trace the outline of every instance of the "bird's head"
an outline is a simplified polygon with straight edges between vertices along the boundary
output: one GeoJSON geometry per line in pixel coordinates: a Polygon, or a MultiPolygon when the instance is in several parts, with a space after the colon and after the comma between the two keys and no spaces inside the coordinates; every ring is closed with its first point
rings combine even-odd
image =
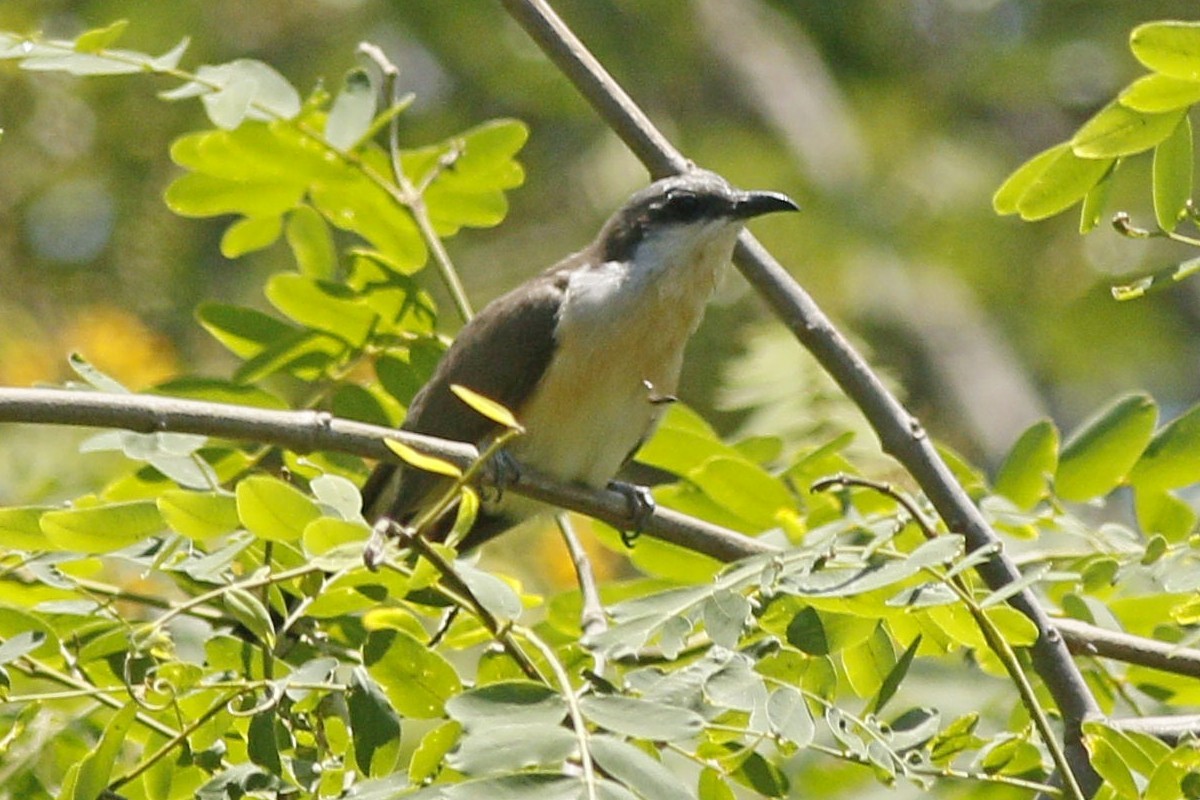
{"type": "Polygon", "coordinates": [[[766,191],[744,191],[733,188],[717,174],[703,170],[691,171],[659,180],[633,195],[603,226],[596,242],[604,261],[636,261],[640,254],[653,253],[661,260],[689,262],[703,252],[716,248],[723,250],[726,260],[737,232],[747,220],[767,213],[798,210],[798,206],[784,194],[766,191]]]}

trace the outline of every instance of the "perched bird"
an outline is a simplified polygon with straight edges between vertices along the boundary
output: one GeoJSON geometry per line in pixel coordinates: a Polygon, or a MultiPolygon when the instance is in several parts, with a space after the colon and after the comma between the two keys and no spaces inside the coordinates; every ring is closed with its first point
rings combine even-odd
{"type": "MultiPolygon", "coordinates": [[[[714,172],[695,170],[655,182],[632,196],[605,224],[590,244],[489,304],[462,329],[431,377],[412,401],[401,430],[480,445],[497,433],[497,426],[456,397],[449,388],[457,383],[508,407],[527,430],[507,447],[516,461],[563,481],[603,488],[653,431],[677,387],[686,342],[697,327],[722,269],[729,262],[737,234],[748,219],[767,213],[798,210],[792,199],[774,192],[736,190],[714,172]]],[[[364,513],[370,521],[385,517],[403,525],[409,522],[446,490],[448,479],[404,465],[380,463],[363,487],[364,513]]],[[[460,549],[475,547],[515,524],[529,510],[504,493],[498,501],[485,503],[460,549]]],[[[438,540],[448,533],[452,519],[426,535],[438,540]]]]}

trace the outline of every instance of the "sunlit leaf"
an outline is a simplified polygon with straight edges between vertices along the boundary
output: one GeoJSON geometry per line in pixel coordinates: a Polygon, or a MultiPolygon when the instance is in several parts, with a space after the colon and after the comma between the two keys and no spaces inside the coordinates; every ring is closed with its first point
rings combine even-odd
{"type": "Polygon", "coordinates": [[[1019,509],[1030,509],[1046,494],[1048,479],[1053,476],[1057,467],[1058,451],[1058,432],[1053,422],[1044,420],[1034,424],[1020,436],[998,471],[995,481],[995,491],[1011,500],[1019,509]]]}
{"type": "Polygon", "coordinates": [[[227,258],[234,259],[251,252],[263,249],[277,241],[282,231],[282,217],[275,215],[258,217],[245,217],[235,222],[228,227],[222,236],[220,244],[220,252],[227,258]]]}
{"type": "Polygon", "coordinates": [[[74,49],[81,53],[94,53],[109,47],[116,42],[128,27],[128,20],[120,19],[102,28],[90,30],[82,34],[75,40],[74,49]]]}
{"type": "Polygon", "coordinates": [[[167,490],[156,498],[157,507],[167,525],[176,532],[195,540],[202,540],[227,533],[237,528],[239,521],[235,499],[231,494],[213,491],[207,492],[180,490],[167,490]]]}
{"type": "Polygon", "coordinates": [[[309,278],[318,279],[331,279],[335,277],[337,261],[332,234],[328,224],[320,214],[307,204],[296,207],[287,217],[286,238],[301,273],[309,278]]]}
{"type": "Polygon", "coordinates": [[[311,499],[294,487],[272,476],[266,475],[251,475],[240,481],[235,490],[238,517],[246,528],[257,536],[270,541],[289,542],[299,539],[310,522],[320,516],[320,510],[311,499]]]}
{"type": "Polygon", "coordinates": [[[1123,480],[1142,454],[1150,440],[1157,417],[1157,407],[1149,396],[1138,394],[1119,399],[1080,426],[1063,447],[1055,479],[1055,488],[1058,495],[1066,500],[1083,501],[1106,494],[1123,480]]]}
{"type": "Polygon", "coordinates": [[[1155,148],[1153,162],[1153,180],[1152,185],[1155,215],[1160,228],[1172,232],[1180,220],[1186,213],[1187,204],[1191,197],[1193,180],[1193,146],[1192,127],[1189,118],[1184,116],[1171,135],[1155,148]]]}
{"type": "Polygon", "coordinates": [[[589,748],[596,763],[604,772],[635,791],[642,798],[678,798],[682,800],[695,797],[690,788],[682,783],[672,771],[642,750],[617,738],[608,736],[592,736],[589,742],[589,748]]]}
{"type": "Polygon", "coordinates": [[[1071,148],[1076,155],[1088,159],[1106,159],[1129,155],[1149,149],[1170,136],[1184,115],[1184,109],[1155,114],[1136,111],[1118,103],[1111,103],[1086,122],[1076,133],[1071,142],[1071,148]]]}
{"type": "Polygon", "coordinates": [[[340,150],[348,150],[357,144],[370,127],[376,111],[376,92],[366,71],[362,69],[353,69],[346,74],[342,88],[335,99],[326,121],[325,136],[329,143],[340,150]]]}
{"type": "Polygon", "coordinates": [[[1138,111],[1150,113],[1159,113],[1189,107],[1200,102],[1200,81],[1186,80],[1155,73],[1137,79],[1123,90],[1118,97],[1121,104],[1138,111]]]}
{"type": "Polygon", "coordinates": [[[486,418],[506,428],[513,430],[524,430],[516,419],[512,412],[499,403],[484,396],[462,385],[454,384],[450,388],[456,397],[475,411],[486,418]]]}
{"type": "Polygon", "coordinates": [[[612,732],[657,741],[676,741],[690,738],[700,732],[704,724],[703,719],[691,710],[633,698],[614,695],[590,695],[581,699],[580,706],[585,716],[594,723],[612,732]]]}
{"type": "Polygon", "coordinates": [[[1148,68],[1172,78],[1194,81],[1200,80],[1200,24],[1192,22],[1164,21],[1144,24],[1135,28],[1130,35],[1130,47],[1135,57],[1148,68]]]}
{"type": "Polygon", "coordinates": [[[377,684],[373,681],[362,667],[354,667],[350,673],[350,689],[346,696],[346,705],[353,734],[354,756],[359,769],[365,776],[377,776],[389,774],[394,770],[399,754],[401,727],[400,719],[377,684]]]}
{"type": "Polygon", "coordinates": [[[74,800],[94,800],[102,796],[109,783],[116,762],[121,753],[139,707],[131,702],[122,707],[107,723],[99,741],[80,763],[73,794],[74,800]]]}
{"type": "Polygon", "coordinates": [[[375,630],[370,633],[363,647],[363,660],[369,674],[384,690],[393,707],[402,715],[422,719],[436,718],[442,714],[446,700],[462,691],[461,683],[452,666],[440,655],[409,634],[398,630],[375,630]]]}
{"type": "Polygon", "coordinates": [[[164,530],[164,521],[153,501],[134,501],[46,512],[40,517],[40,525],[54,549],[86,553],[103,553],[118,550],[164,530]]]}

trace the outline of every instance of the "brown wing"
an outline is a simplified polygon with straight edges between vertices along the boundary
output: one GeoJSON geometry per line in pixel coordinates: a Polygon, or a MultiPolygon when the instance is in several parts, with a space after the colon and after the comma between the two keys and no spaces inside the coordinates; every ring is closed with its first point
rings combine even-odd
{"type": "MultiPolygon", "coordinates": [[[[450,390],[451,385],[460,384],[498,402],[517,413],[546,370],[555,349],[554,333],[567,284],[567,274],[562,265],[542,274],[489,304],[463,328],[427,383],[416,396],[400,429],[477,445],[497,430],[495,425],[462,402],[450,390]]],[[[398,522],[407,522],[440,491],[445,491],[446,480],[425,472],[391,464],[379,464],[363,487],[364,512],[371,521],[385,514],[398,522]]]]}

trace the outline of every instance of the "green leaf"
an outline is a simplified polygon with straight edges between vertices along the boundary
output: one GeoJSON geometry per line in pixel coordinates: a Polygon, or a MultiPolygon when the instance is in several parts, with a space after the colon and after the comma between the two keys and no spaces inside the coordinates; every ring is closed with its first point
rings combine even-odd
{"type": "Polygon", "coordinates": [[[446,712],[469,729],[484,730],[493,725],[504,723],[526,725],[542,724],[557,725],[567,716],[567,706],[561,695],[543,684],[526,681],[507,681],[492,684],[464,692],[446,703],[446,712]]]}
{"type": "Polygon", "coordinates": [[[1152,113],[1159,113],[1188,107],[1200,102],[1200,82],[1169,77],[1162,74],[1155,73],[1141,77],[1133,82],[1120,93],[1119,100],[1121,104],[1137,111],[1152,113]]]}
{"type": "Polygon", "coordinates": [[[75,40],[74,47],[75,51],[81,53],[95,53],[109,47],[116,42],[128,27],[128,20],[122,19],[116,21],[105,27],[90,30],[82,34],[75,40]]]}
{"type": "Polygon", "coordinates": [[[354,757],[360,773],[369,777],[376,777],[391,774],[394,770],[398,760],[401,735],[401,724],[400,719],[384,694],[363,668],[356,666],[351,670],[349,691],[346,696],[347,711],[353,735],[354,757]]]}
{"type": "Polygon", "coordinates": [[[348,71],[344,79],[342,88],[335,99],[326,121],[325,138],[333,147],[346,152],[356,146],[370,128],[376,111],[376,92],[366,71],[358,68],[348,71]]]}
{"type": "Polygon", "coordinates": [[[246,254],[266,248],[278,239],[282,231],[282,218],[277,215],[256,217],[245,217],[231,224],[223,234],[220,243],[220,251],[226,258],[234,259],[246,254]]]}
{"type": "Polygon", "coordinates": [[[462,385],[454,384],[449,387],[456,397],[473,410],[491,421],[511,430],[524,430],[513,414],[501,404],[482,395],[462,385]]]}
{"type": "Polygon", "coordinates": [[[240,588],[231,586],[223,591],[222,600],[228,611],[252,634],[269,647],[273,647],[275,642],[275,626],[267,609],[261,600],[250,592],[240,588]]]}
{"type": "Polygon", "coordinates": [[[1063,144],[1037,155],[1013,173],[997,191],[993,198],[993,206],[1000,213],[1018,213],[1026,221],[1040,220],[1060,213],[1081,200],[1102,180],[1112,165],[1113,159],[1080,158],[1071,151],[1069,144],[1063,144]]]}
{"type": "Polygon", "coordinates": [[[46,512],[41,516],[40,525],[54,549],[82,553],[106,553],[121,549],[162,531],[165,525],[154,501],[145,500],[46,512]]]}
{"type": "Polygon", "coordinates": [[[580,704],[581,710],[587,718],[597,725],[615,733],[657,741],[676,741],[692,738],[704,728],[703,718],[691,710],[654,702],[616,695],[592,695],[582,698],[580,704]]]}
{"type": "Polygon", "coordinates": [[[279,774],[282,770],[279,743],[276,736],[276,722],[278,715],[275,709],[260,712],[252,716],[248,725],[246,739],[247,754],[251,762],[262,767],[270,773],[279,774]]]}
{"type": "Polygon", "coordinates": [[[435,727],[424,735],[412,755],[409,765],[409,778],[412,783],[417,784],[425,782],[436,776],[444,764],[446,756],[457,743],[462,731],[462,724],[452,720],[435,727]]]}
{"type": "Polygon", "coordinates": [[[315,279],[334,279],[337,269],[337,259],[331,231],[327,222],[313,207],[305,204],[297,207],[288,215],[286,238],[301,273],[305,276],[315,279]]]}
{"type": "Polygon", "coordinates": [[[208,116],[218,128],[230,130],[238,127],[244,119],[269,120],[276,118],[290,119],[301,111],[300,95],[283,76],[270,66],[260,61],[248,59],[237,59],[226,64],[201,66],[196,72],[197,80],[207,90],[201,97],[208,116]]]}
{"type": "Polygon", "coordinates": [[[1036,154],[1008,176],[994,194],[992,200],[994,211],[1002,216],[1017,213],[1019,200],[1044,173],[1050,165],[1069,149],[1069,144],[1063,143],[1036,154]]]}
{"type": "Polygon", "coordinates": [[[1200,24],[1192,22],[1164,21],[1144,24],[1135,28],[1130,35],[1130,48],[1136,58],[1149,69],[1167,76],[1184,80],[1200,81],[1200,24]]]}
{"type": "Polygon", "coordinates": [[[1095,115],[1078,130],[1070,142],[1072,150],[1077,156],[1090,159],[1106,159],[1135,154],[1151,148],[1168,137],[1177,126],[1185,113],[1184,109],[1160,113],[1147,113],[1134,110],[1114,101],[1095,115]]]}
{"type": "Polygon", "coordinates": [[[77,375],[91,386],[101,391],[122,394],[126,394],[130,391],[119,382],[100,370],[90,363],[80,354],[73,351],[68,357],[68,364],[77,375]]]}
{"type": "Polygon", "coordinates": [[[310,197],[313,204],[333,226],[358,234],[385,257],[387,263],[400,269],[402,274],[409,274],[420,268],[427,258],[426,246],[412,217],[388,192],[359,174],[334,182],[319,182],[311,186],[310,197]]]}
{"type": "Polygon", "coordinates": [[[874,696],[881,691],[884,682],[897,663],[896,655],[889,635],[883,625],[877,625],[869,637],[854,647],[842,650],[841,659],[850,687],[857,696],[864,698],[874,696]]]}
{"type": "Polygon", "coordinates": [[[488,122],[464,133],[447,144],[404,154],[403,163],[407,174],[419,183],[433,170],[439,170],[423,196],[432,221],[441,235],[453,235],[461,226],[488,227],[501,223],[507,212],[508,206],[504,190],[518,187],[524,180],[524,171],[513,158],[528,138],[528,127],[520,121],[503,119],[488,122]],[[442,168],[441,159],[452,152],[456,155],[451,162],[452,168],[442,168]]]}
{"type": "Polygon", "coordinates": [[[531,767],[546,767],[559,765],[578,749],[578,740],[572,731],[557,724],[535,723],[504,723],[491,724],[486,730],[462,738],[457,749],[447,757],[447,766],[468,775],[479,775],[500,771],[509,771],[531,767]]]}
{"type": "Polygon", "coordinates": [[[5,549],[32,551],[54,549],[40,523],[42,515],[47,512],[56,510],[57,506],[47,506],[41,507],[27,506],[19,507],[0,508],[0,541],[5,549]]]}
{"type": "Polygon", "coordinates": [[[749,600],[741,594],[727,589],[719,589],[703,603],[703,617],[706,631],[713,643],[730,650],[736,649],[738,642],[751,614],[751,606],[749,600]]]}
{"type": "Polygon", "coordinates": [[[107,723],[98,743],[83,759],[80,763],[72,797],[76,800],[96,800],[101,797],[109,782],[114,766],[132,726],[137,712],[137,704],[129,703],[121,708],[107,723]]]}
{"type": "Polygon", "coordinates": [[[595,762],[605,773],[631,789],[644,798],[692,798],[696,796],[671,770],[642,750],[622,740],[609,736],[598,735],[590,738],[589,749],[595,762]]]}
{"type": "Polygon", "coordinates": [[[1026,510],[1031,508],[1046,495],[1048,479],[1053,476],[1057,468],[1058,432],[1052,421],[1042,420],[1031,426],[1020,436],[998,471],[995,482],[995,491],[1011,500],[1019,509],[1026,510]]]}
{"type": "Polygon", "coordinates": [[[1160,534],[1171,542],[1183,542],[1195,528],[1198,520],[1198,515],[1191,505],[1168,491],[1137,486],[1135,496],[1135,507],[1139,526],[1146,534],[1160,534]]]}
{"type": "Polygon", "coordinates": [[[203,540],[229,533],[239,526],[236,500],[231,494],[220,492],[201,492],[178,489],[165,491],[155,499],[158,510],[166,524],[174,531],[194,540],[203,540]]]}
{"type": "Polygon", "coordinates": [[[277,319],[254,309],[217,303],[202,303],[197,307],[196,316],[201,325],[224,346],[240,358],[251,358],[261,353],[267,348],[288,336],[296,333],[296,329],[277,319]]]}
{"type": "Polygon", "coordinates": [[[393,707],[402,715],[422,719],[432,719],[442,715],[446,700],[462,691],[461,683],[452,666],[440,655],[409,634],[399,630],[375,630],[370,633],[363,647],[363,659],[368,672],[384,690],[393,707]]]}
{"type": "Polygon", "coordinates": [[[737,459],[742,457],[737,450],[722,442],[710,425],[697,413],[682,403],[675,403],[670,405],[656,432],[641,448],[634,457],[639,462],[683,477],[711,457],[720,456],[737,459]]]}
{"type": "Polygon", "coordinates": [[[1186,411],[1155,433],[1129,475],[1130,483],[1139,489],[1173,489],[1200,482],[1200,405],[1196,405],[1186,411]]]}
{"type": "Polygon", "coordinates": [[[710,767],[705,767],[700,774],[698,785],[698,800],[736,800],[736,796],[725,781],[720,772],[710,767]]]}
{"type": "Polygon", "coordinates": [[[8,664],[22,657],[31,653],[39,647],[46,641],[46,635],[40,631],[26,631],[10,637],[0,645],[0,665],[8,664]]]}
{"type": "Polygon", "coordinates": [[[300,539],[307,524],[320,516],[320,510],[311,499],[294,487],[274,477],[266,475],[252,475],[239,482],[235,490],[237,513],[243,525],[253,534],[268,541],[291,542],[300,539]]]}
{"type": "Polygon", "coordinates": [[[278,310],[304,326],[336,336],[353,346],[362,346],[378,322],[378,315],[355,293],[341,284],[317,280],[298,274],[280,273],[270,277],[265,288],[266,297],[278,310]]]}
{"type": "Polygon", "coordinates": [[[185,217],[203,218],[227,214],[236,214],[254,218],[279,217],[299,204],[303,196],[304,187],[294,183],[282,182],[265,176],[250,180],[233,181],[200,173],[189,173],[178,178],[169,185],[164,195],[167,206],[175,213],[185,217]]]}
{"type": "Polygon", "coordinates": [[[806,701],[800,692],[789,686],[783,686],[772,692],[768,700],[766,711],[773,732],[800,747],[805,747],[812,742],[815,735],[815,725],[806,701]]]}
{"type": "Polygon", "coordinates": [[[1085,235],[1097,227],[1104,215],[1117,167],[1121,161],[1113,162],[1100,180],[1085,195],[1081,209],[1080,228],[1080,233],[1085,235]]]}
{"type": "Polygon", "coordinates": [[[1103,780],[1105,785],[1117,793],[1118,798],[1138,798],[1142,796],[1137,783],[1130,770],[1114,747],[1105,739],[1093,737],[1086,737],[1090,759],[1090,763],[1103,780]]]}
{"type": "Polygon", "coordinates": [[[688,473],[687,478],[715,502],[744,520],[753,528],[763,530],[776,525],[777,513],[782,509],[795,509],[795,501],[783,482],[759,466],[741,457],[733,458],[718,456],[706,461],[698,468],[688,473]]]}
{"type": "Polygon", "coordinates": [[[1142,454],[1150,440],[1157,417],[1157,407],[1147,395],[1135,394],[1117,400],[1084,423],[1064,445],[1055,479],[1056,494],[1069,501],[1084,501],[1106,494],[1122,482],[1142,454]]]}
{"type": "Polygon", "coordinates": [[[917,635],[913,642],[908,646],[884,679],[872,705],[872,713],[879,714],[894,695],[906,676],[914,660],[922,640],[921,635],[917,635]]]}
{"type": "Polygon", "coordinates": [[[234,374],[234,379],[241,382],[253,383],[280,372],[286,372],[303,381],[311,382],[327,376],[328,372],[345,353],[349,345],[343,340],[315,330],[294,330],[245,362],[234,374]]]}
{"type": "Polygon", "coordinates": [[[1155,148],[1153,163],[1153,197],[1156,220],[1162,230],[1173,231],[1180,220],[1187,212],[1187,204],[1191,197],[1193,181],[1193,140],[1190,120],[1184,116],[1171,135],[1155,148]]]}
{"type": "Polygon", "coordinates": [[[462,471],[454,464],[446,460],[424,454],[397,440],[385,439],[385,444],[405,462],[416,469],[457,479],[462,477],[462,471]]]}
{"type": "Polygon", "coordinates": [[[286,410],[290,407],[286,402],[277,396],[261,388],[233,383],[223,379],[186,376],[159,384],[152,389],[154,394],[172,397],[194,399],[217,403],[248,406],[276,410],[286,410]]]}

